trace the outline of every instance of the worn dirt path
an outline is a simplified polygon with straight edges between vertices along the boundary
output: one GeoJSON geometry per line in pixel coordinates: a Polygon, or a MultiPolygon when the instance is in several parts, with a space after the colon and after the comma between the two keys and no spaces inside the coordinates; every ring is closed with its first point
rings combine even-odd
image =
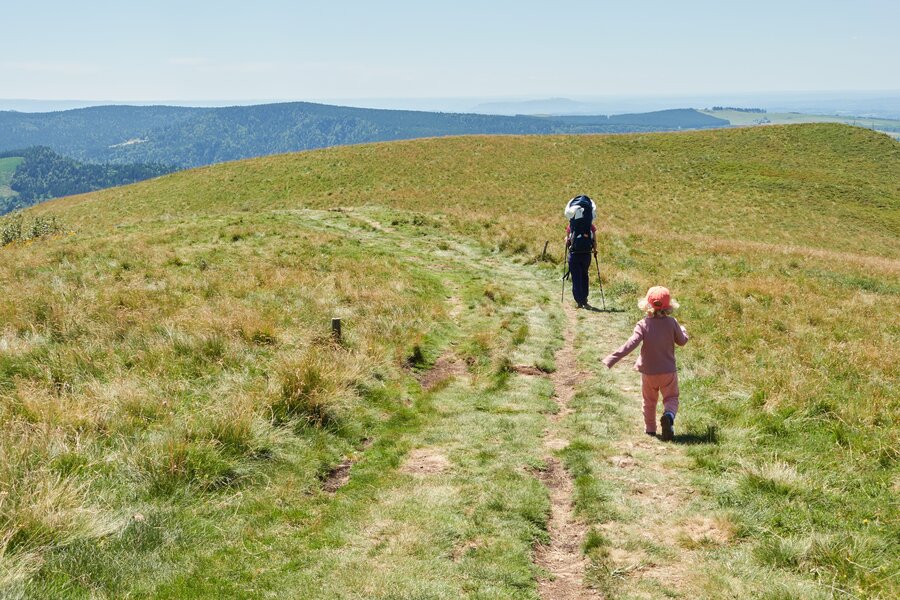
{"type": "MultiPolygon", "coordinates": [[[[515,375],[508,389],[479,390],[474,379],[466,377],[467,367],[450,353],[440,359],[421,382],[424,388],[438,390],[441,424],[420,434],[399,472],[414,478],[408,488],[385,489],[369,503],[371,514],[359,525],[366,534],[354,542],[369,564],[394,529],[404,532],[402,539],[431,548],[439,537],[422,524],[435,525],[441,507],[465,495],[480,498],[493,507],[488,498],[498,493],[497,476],[525,463],[534,451],[545,467],[530,471],[546,488],[551,508],[547,526],[549,542],[535,547],[530,557],[545,575],[538,578],[537,591],[543,600],[705,597],[703,585],[708,581],[708,551],[731,541],[732,528],[689,483],[686,445],[659,441],[643,434],[640,397],[640,375],[630,369],[630,359],[610,371],[597,361],[597,353],[611,351],[625,339],[633,324],[631,314],[577,311],[568,300],[560,314],[555,303],[557,284],[549,285],[544,273],[448,239],[444,249],[430,248],[431,260],[506,280],[508,297],[491,309],[519,315],[526,324],[527,342],[509,355],[515,375]],[[610,508],[605,518],[576,507],[576,487],[565,465],[567,447],[575,441],[589,448],[590,476],[599,482],[610,508]],[[546,377],[552,384],[556,412],[542,417],[538,400],[525,400],[539,390],[546,377]],[[541,362],[541,348],[559,339],[559,316],[563,323],[562,346],[551,355],[556,369],[548,375],[541,362]],[[428,496],[427,522],[413,518],[422,502],[411,500],[408,507],[399,500],[412,493],[428,496]],[[583,544],[590,528],[602,535],[603,547],[586,555],[583,544]],[[514,417],[516,434],[493,449],[499,438],[489,428],[510,420],[499,431],[511,426],[514,417]],[[480,456],[491,453],[491,460],[482,464],[480,456]],[[446,381],[457,382],[441,392],[446,381]],[[515,452],[511,440],[522,446],[515,452]],[[594,393],[597,384],[606,392],[594,393]]],[[[430,567],[470,570],[468,566],[483,566],[497,535],[476,528],[463,534],[446,556],[453,562],[446,566],[437,555],[430,567]]],[[[477,328],[482,323],[477,302],[460,300],[458,289],[449,300],[453,322],[477,328]]],[[[391,555],[381,564],[387,577],[418,560],[417,555],[389,544],[391,555]]],[[[371,229],[355,234],[381,244],[382,227],[371,214],[358,219],[371,229]]],[[[397,235],[390,242],[405,252],[415,251],[418,240],[397,235]]],[[[328,224],[353,229],[350,219],[328,224]]],[[[444,506],[446,520],[460,516],[444,506]]],[[[378,597],[377,588],[370,580],[372,597],[378,597]]]]}
{"type": "Polygon", "coordinates": [[[550,376],[554,386],[554,398],[559,411],[552,415],[544,443],[548,455],[546,459],[547,469],[540,473],[540,479],[548,487],[551,504],[551,513],[548,527],[551,543],[537,547],[535,562],[551,575],[539,581],[539,594],[545,600],[576,600],[601,598],[597,592],[586,585],[585,576],[589,561],[582,551],[582,547],[587,528],[585,524],[575,516],[573,504],[574,487],[570,476],[559,459],[553,453],[566,447],[568,441],[560,435],[560,423],[574,411],[569,405],[576,394],[576,385],[586,375],[578,371],[574,341],[574,311],[570,307],[566,311],[566,321],[563,346],[555,354],[556,371],[550,376]]]}

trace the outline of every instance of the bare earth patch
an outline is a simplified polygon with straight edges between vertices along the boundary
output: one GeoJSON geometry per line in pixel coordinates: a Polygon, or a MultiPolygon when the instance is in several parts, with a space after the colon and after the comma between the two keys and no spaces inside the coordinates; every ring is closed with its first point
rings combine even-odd
{"type": "Polygon", "coordinates": [[[430,391],[452,378],[462,376],[466,374],[466,365],[453,354],[446,354],[438,358],[433,367],[424,374],[420,379],[420,383],[425,391],[430,391]]]}
{"type": "MultiPolygon", "coordinates": [[[[322,490],[328,493],[332,494],[349,482],[352,467],[355,463],[358,457],[348,457],[330,470],[323,480],[322,485],[322,490]]],[[[356,450],[362,451],[371,447],[373,442],[372,438],[365,438],[356,450]]]]}
{"type": "Polygon", "coordinates": [[[419,476],[441,473],[450,467],[451,463],[444,455],[432,449],[425,448],[421,448],[412,451],[401,468],[401,472],[419,476]]]}
{"type": "Polygon", "coordinates": [[[634,468],[637,464],[634,458],[630,455],[626,454],[621,456],[613,456],[608,458],[608,462],[614,466],[618,468],[634,468]]]}
{"type": "Polygon", "coordinates": [[[728,543],[734,537],[734,526],[726,520],[720,518],[697,516],[688,519],[676,527],[676,537],[681,545],[689,547],[708,545],[718,545],[728,543]]]}
{"type": "Polygon", "coordinates": [[[529,376],[546,376],[549,374],[535,366],[521,365],[516,365],[512,367],[513,371],[519,374],[529,376]]]}
{"type": "Polygon", "coordinates": [[[544,443],[545,447],[551,450],[557,451],[564,449],[569,446],[569,440],[561,438],[547,438],[544,443]]]}
{"type": "Polygon", "coordinates": [[[348,483],[350,478],[350,473],[353,462],[348,459],[342,462],[331,470],[323,481],[322,490],[328,493],[333,493],[348,483]]]}

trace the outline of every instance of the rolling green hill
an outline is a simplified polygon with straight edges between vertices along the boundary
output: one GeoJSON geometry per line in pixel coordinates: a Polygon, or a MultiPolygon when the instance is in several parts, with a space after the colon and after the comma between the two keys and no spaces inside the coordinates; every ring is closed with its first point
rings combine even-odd
{"type": "Polygon", "coordinates": [[[562,572],[543,556],[559,542],[558,521],[572,505],[574,543],[565,551],[588,585],[607,597],[890,598],[898,594],[898,368],[892,352],[900,331],[892,311],[900,292],[900,143],[867,130],[828,123],[680,133],[609,136],[471,136],[342,147],[204,167],[137,184],[44,203],[25,212],[25,219],[56,218],[66,232],[0,248],[0,475],[0,585],[10,595],[34,597],[534,598],[562,572]],[[598,360],[631,334],[641,293],[657,283],[671,287],[693,340],[679,355],[682,401],[674,445],[645,438],[639,418],[639,380],[623,366],[608,372],[598,360]],[[613,313],[564,310],[558,301],[563,204],[578,192],[597,200],[604,289],[613,313]],[[328,334],[332,316],[345,320],[342,341],[328,334]]]}

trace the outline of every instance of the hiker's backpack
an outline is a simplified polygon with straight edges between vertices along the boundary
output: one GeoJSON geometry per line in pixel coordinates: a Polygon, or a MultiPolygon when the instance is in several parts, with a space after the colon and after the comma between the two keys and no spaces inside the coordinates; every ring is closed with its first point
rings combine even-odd
{"type": "Polygon", "coordinates": [[[580,195],[569,201],[564,212],[565,216],[569,219],[569,228],[570,252],[575,254],[590,253],[593,249],[593,241],[591,229],[594,216],[595,206],[592,200],[588,196],[580,195]]]}

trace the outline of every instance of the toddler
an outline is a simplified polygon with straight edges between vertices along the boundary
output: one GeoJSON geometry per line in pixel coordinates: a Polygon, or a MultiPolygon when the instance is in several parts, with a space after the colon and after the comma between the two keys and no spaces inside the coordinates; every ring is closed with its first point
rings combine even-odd
{"type": "Polygon", "coordinates": [[[657,286],[649,289],[646,296],[638,302],[638,306],[646,313],[646,317],[637,323],[632,336],[617,350],[603,359],[603,363],[610,368],[641,344],[640,355],[634,367],[642,373],[642,389],[645,430],[648,435],[656,435],[655,415],[660,392],[663,398],[664,412],[660,420],[662,441],[671,441],[674,437],[674,422],[679,402],[679,393],[674,350],[675,344],[682,346],[688,342],[687,332],[670,314],[679,307],[666,287],[657,286]]]}

